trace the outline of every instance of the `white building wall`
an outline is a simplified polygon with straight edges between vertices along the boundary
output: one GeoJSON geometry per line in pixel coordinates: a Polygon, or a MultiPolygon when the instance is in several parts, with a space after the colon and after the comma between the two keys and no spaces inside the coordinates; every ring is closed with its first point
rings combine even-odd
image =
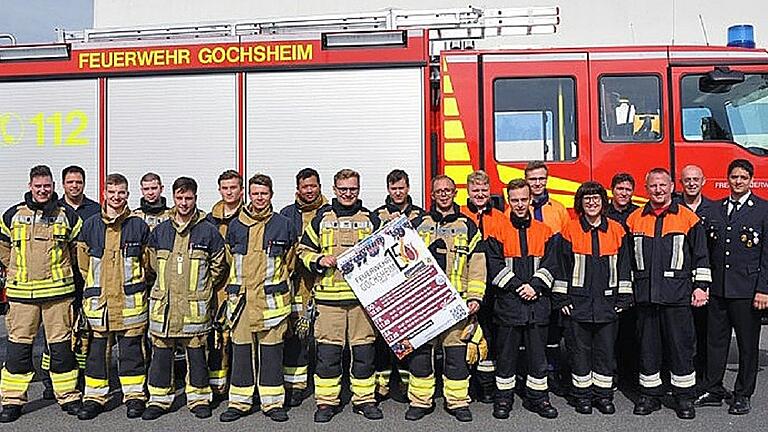
{"type": "MultiPolygon", "coordinates": [[[[727,28],[734,24],[752,23],[755,27],[757,46],[768,47],[768,11],[763,0],[742,0],[734,3],[710,0],[648,0],[629,2],[610,0],[513,0],[500,1],[488,0],[471,3],[476,7],[518,7],[559,5],[561,15],[561,23],[556,35],[509,39],[486,42],[481,46],[567,46],[649,44],[705,44],[705,38],[699,16],[703,19],[710,44],[725,45],[727,40],[727,28]]],[[[270,1],[225,0],[94,0],[94,26],[100,28],[169,23],[214,21],[319,14],[336,14],[379,10],[391,7],[406,9],[421,9],[466,7],[470,0],[330,0],[322,2],[317,0],[292,0],[270,1]]]]}

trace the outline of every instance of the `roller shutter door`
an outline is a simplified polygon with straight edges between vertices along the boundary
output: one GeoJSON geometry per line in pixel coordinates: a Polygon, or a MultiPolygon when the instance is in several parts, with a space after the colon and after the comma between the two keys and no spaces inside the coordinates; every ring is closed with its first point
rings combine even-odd
{"type": "Polygon", "coordinates": [[[361,173],[361,196],[365,206],[372,210],[382,204],[386,194],[386,174],[394,168],[405,169],[410,175],[411,193],[417,203],[423,202],[424,104],[423,69],[405,68],[248,73],[246,81],[247,121],[246,170],[249,176],[258,171],[269,174],[275,183],[275,207],[279,208],[294,201],[295,173],[303,167],[313,167],[320,172],[323,191],[330,200],[333,174],[341,168],[353,168],[361,173]]]}
{"type": "Polygon", "coordinates": [[[140,203],[139,180],[144,173],[151,171],[160,175],[165,186],[164,195],[172,206],[172,183],[178,176],[190,176],[198,182],[198,206],[207,212],[219,198],[217,190],[217,178],[225,169],[237,169],[237,135],[236,83],[234,74],[205,74],[199,75],[116,78],[108,79],[107,171],[121,173],[127,176],[131,185],[130,206],[135,207],[140,203]]]}
{"type": "Polygon", "coordinates": [[[99,201],[98,186],[98,150],[97,81],[93,79],[83,80],[60,80],[25,82],[0,82],[0,205],[1,211],[21,201],[28,188],[30,167],[43,163],[51,168],[59,197],[63,195],[61,170],[68,165],[80,165],[86,172],[86,196],[99,201]]]}

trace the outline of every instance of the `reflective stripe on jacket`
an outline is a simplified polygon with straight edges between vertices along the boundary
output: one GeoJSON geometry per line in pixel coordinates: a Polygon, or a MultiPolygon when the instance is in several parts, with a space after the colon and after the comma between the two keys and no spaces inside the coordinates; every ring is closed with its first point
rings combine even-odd
{"type": "Polygon", "coordinates": [[[145,268],[147,259],[146,246],[149,236],[149,227],[141,218],[131,215],[127,207],[122,214],[111,220],[102,211],[101,215],[90,218],[83,225],[78,246],[78,263],[85,280],[83,296],[83,311],[92,329],[98,331],[121,331],[144,326],[147,321],[148,310],[145,268]]]}

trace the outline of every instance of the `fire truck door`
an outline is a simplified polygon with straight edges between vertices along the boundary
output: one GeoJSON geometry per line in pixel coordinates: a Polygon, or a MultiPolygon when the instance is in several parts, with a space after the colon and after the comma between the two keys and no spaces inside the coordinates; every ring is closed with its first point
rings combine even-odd
{"type": "Polygon", "coordinates": [[[492,191],[503,191],[510,180],[523,177],[526,164],[531,161],[544,161],[549,167],[548,189],[551,197],[569,207],[573,207],[573,195],[580,184],[591,177],[591,151],[589,145],[590,127],[588,107],[589,99],[589,85],[586,53],[576,52],[558,53],[485,54],[481,58],[482,84],[480,93],[481,119],[480,145],[481,165],[492,176],[492,191]]]}
{"type": "Polygon", "coordinates": [[[637,183],[635,193],[643,196],[642,186],[645,173],[651,168],[660,167],[674,170],[671,154],[667,69],[666,51],[611,51],[590,51],[589,58],[590,79],[594,88],[590,110],[591,122],[593,126],[591,139],[593,178],[609,188],[613,175],[619,172],[626,172],[633,175],[637,183]]]}

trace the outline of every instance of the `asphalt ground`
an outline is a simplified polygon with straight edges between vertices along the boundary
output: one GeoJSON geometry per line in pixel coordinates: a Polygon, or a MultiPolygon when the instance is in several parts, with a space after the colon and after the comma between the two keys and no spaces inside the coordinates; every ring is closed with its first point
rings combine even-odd
{"type": "MultiPolygon", "coordinates": [[[[125,417],[125,408],[120,403],[120,392],[115,390],[107,411],[91,421],[81,421],[62,412],[54,402],[42,399],[43,386],[38,380],[32,383],[29,393],[29,402],[24,409],[24,415],[16,423],[0,426],[0,430],[62,432],[89,431],[186,431],[190,430],[205,431],[259,430],[282,431],[322,430],[335,432],[348,431],[451,431],[455,430],[504,431],[640,431],[644,432],[667,431],[768,431],[768,374],[764,369],[768,364],[768,331],[764,331],[761,338],[760,365],[756,394],[752,398],[753,413],[745,416],[727,415],[727,404],[720,408],[699,408],[696,419],[689,421],[678,420],[671,409],[665,408],[648,416],[642,417],[632,415],[631,393],[623,390],[616,393],[617,414],[610,416],[601,415],[596,411],[591,415],[578,415],[566,402],[564,398],[552,395],[552,402],[561,413],[557,419],[547,420],[523,409],[517,397],[509,420],[497,420],[492,417],[490,405],[475,403],[471,405],[475,420],[468,424],[460,423],[441,409],[442,399],[437,400],[437,408],[433,414],[418,422],[406,422],[403,417],[408,405],[389,400],[380,403],[385,419],[378,421],[369,421],[353,413],[349,404],[328,424],[313,424],[314,403],[310,397],[301,407],[290,410],[288,423],[274,423],[258,411],[234,423],[220,423],[217,416],[226,409],[226,401],[217,407],[212,418],[203,420],[196,419],[183,404],[183,396],[178,397],[171,412],[155,421],[130,420],[125,417]]],[[[726,376],[726,387],[731,387],[736,375],[738,357],[733,339],[726,376]]],[[[7,336],[4,320],[0,327],[0,359],[4,360],[7,336]]],[[[39,342],[35,345],[35,357],[38,362],[43,343],[39,342]]]]}

